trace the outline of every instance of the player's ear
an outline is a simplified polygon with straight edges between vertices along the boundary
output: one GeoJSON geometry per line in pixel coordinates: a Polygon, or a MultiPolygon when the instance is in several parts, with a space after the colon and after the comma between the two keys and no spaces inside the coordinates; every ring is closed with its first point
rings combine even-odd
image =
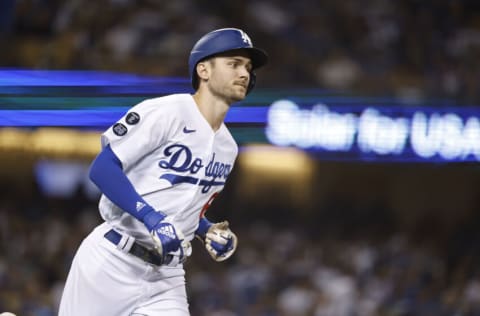
{"type": "Polygon", "coordinates": [[[197,75],[199,79],[199,81],[206,80],[208,80],[210,75],[210,63],[207,61],[202,61],[197,64],[196,69],[197,75]]]}

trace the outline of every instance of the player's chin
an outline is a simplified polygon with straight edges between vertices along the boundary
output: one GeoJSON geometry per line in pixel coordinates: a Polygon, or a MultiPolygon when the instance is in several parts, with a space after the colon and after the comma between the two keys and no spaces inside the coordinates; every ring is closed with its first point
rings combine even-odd
{"type": "Polygon", "coordinates": [[[232,95],[230,99],[231,99],[231,103],[233,103],[241,101],[246,98],[244,97],[247,95],[243,94],[234,94],[236,95],[232,95]]]}
{"type": "Polygon", "coordinates": [[[234,99],[236,103],[236,101],[240,101],[244,99],[246,96],[247,90],[245,87],[241,86],[236,86],[233,90],[231,94],[233,100],[234,99]]]}

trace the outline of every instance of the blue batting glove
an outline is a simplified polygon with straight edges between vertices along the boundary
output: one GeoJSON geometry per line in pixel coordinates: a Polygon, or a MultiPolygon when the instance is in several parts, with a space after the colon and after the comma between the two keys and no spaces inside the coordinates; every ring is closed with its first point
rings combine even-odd
{"type": "Polygon", "coordinates": [[[153,211],[145,215],[144,219],[144,223],[150,233],[155,244],[155,247],[158,253],[165,259],[167,258],[167,254],[175,252],[180,248],[182,242],[178,235],[175,227],[169,220],[164,213],[153,211]]]}

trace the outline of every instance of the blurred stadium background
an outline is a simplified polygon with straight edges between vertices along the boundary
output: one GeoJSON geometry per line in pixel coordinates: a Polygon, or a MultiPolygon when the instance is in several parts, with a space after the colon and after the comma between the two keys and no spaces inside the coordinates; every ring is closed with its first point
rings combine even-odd
{"type": "Polygon", "coordinates": [[[252,37],[254,44],[269,51],[270,64],[259,72],[257,88],[247,100],[233,107],[226,120],[242,150],[228,185],[208,212],[212,220],[229,219],[241,242],[233,259],[221,264],[214,263],[194,240],[194,254],[187,264],[187,284],[192,316],[304,316],[480,315],[480,193],[480,79],[480,2],[472,0],[267,1],[219,2],[199,0],[158,1],[154,0],[0,0],[0,298],[0,311],[11,311],[19,315],[54,316],[70,262],[82,238],[100,221],[97,209],[98,192],[87,179],[88,165],[99,149],[99,134],[128,108],[144,98],[188,90],[187,61],[192,44],[201,34],[216,28],[233,26],[242,28],[252,37]]]}

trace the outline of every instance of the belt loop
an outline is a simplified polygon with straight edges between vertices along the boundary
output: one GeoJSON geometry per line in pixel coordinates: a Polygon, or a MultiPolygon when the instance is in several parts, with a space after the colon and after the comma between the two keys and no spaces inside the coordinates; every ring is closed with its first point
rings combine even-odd
{"type": "Polygon", "coordinates": [[[135,241],[135,238],[125,234],[122,234],[122,238],[121,239],[117,245],[117,249],[125,253],[128,253],[133,245],[135,241]]]}

